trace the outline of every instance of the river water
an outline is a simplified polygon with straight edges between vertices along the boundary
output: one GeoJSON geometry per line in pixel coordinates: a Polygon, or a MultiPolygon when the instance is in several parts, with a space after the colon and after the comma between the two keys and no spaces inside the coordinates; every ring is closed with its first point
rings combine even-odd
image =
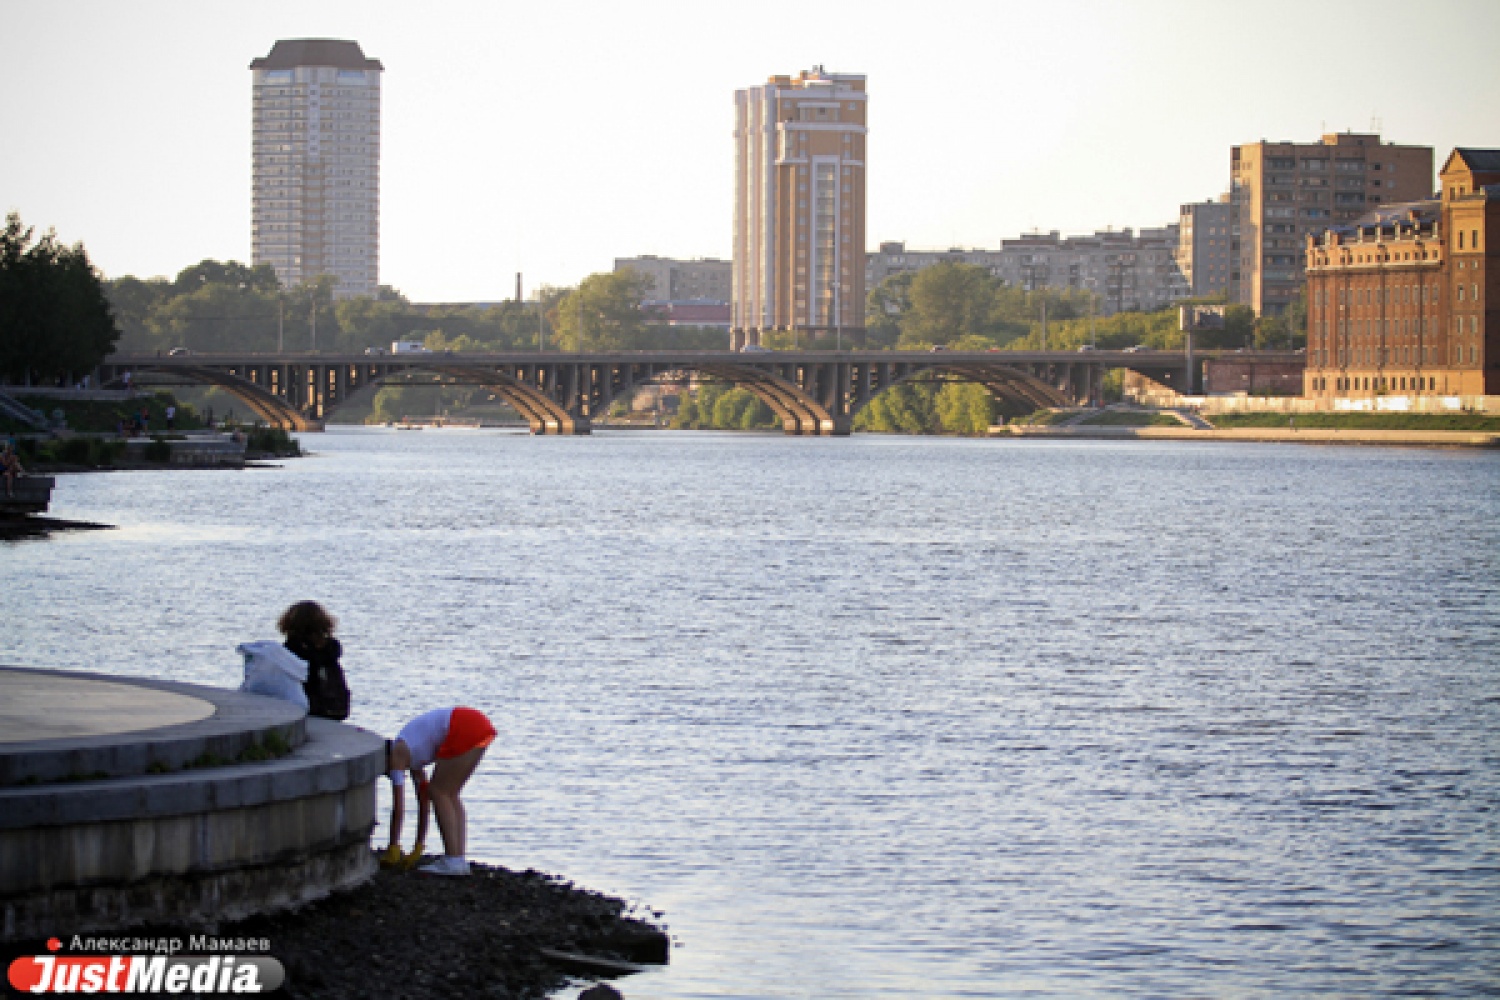
{"type": "Polygon", "coordinates": [[[1500,456],[1485,452],[1228,444],[1007,441],[615,431],[573,440],[484,431],[339,430],[302,439],[317,454],[276,469],[103,474],[60,478],[53,513],[120,527],[1,546],[0,663],[237,684],[236,643],[273,636],[276,613],[296,599],[319,599],[338,615],[358,724],[387,733],[426,708],[461,702],[485,709],[503,732],[469,788],[471,857],[555,872],[661,910],[677,945],[670,968],[619,983],[633,997],[1213,997],[1497,995],[1500,979],[1500,456]]]}

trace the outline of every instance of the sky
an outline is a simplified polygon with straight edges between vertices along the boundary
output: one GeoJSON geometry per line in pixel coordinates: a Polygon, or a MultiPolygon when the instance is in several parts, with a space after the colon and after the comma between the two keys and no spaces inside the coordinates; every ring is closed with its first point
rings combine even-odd
{"type": "Polygon", "coordinates": [[[1024,232],[1158,227],[1176,221],[1179,204],[1216,197],[1228,187],[1230,146],[1262,140],[1316,141],[1323,132],[1379,130],[1388,141],[1433,146],[1438,167],[1453,146],[1500,147],[1499,0],[1012,0],[675,2],[575,2],[257,0],[255,4],[172,0],[0,0],[0,209],[85,248],[105,277],[171,275],[203,259],[250,261],[251,63],[281,38],[350,38],[382,63],[381,280],[418,302],[507,299],[520,271],[528,297],[539,284],[567,286],[628,256],[731,257],[734,91],[815,66],[867,76],[869,107],[867,235],[871,245],[901,239],[911,248],[990,247],[1024,232]]]}

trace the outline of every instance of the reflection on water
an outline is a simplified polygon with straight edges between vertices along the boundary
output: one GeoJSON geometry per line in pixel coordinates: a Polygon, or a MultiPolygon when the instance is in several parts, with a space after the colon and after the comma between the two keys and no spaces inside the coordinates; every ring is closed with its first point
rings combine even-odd
{"type": "Polygon", "coordinates": [[[317,598],[339,614],[358,724],[386,732],[424,708],[461,701],[485,708],[503,730],[471,793],[472,853],[514,867],[541,867],[663,908],[679,945],[670,970],[622,984],[631,995],[660,997],[1221,996],[1475,994],[1494,989],[1500,960],[1500,685],[1494,652],[1500,633],[1500,459],[1486,453],[1259,446],[856,439],[654,433],[551,439],[512,434],[340,431],[303,439],[318,454],[274,470],[108,474],[60,478],[55,513],[125,527],[6,546],[0,661],[230,684],[237,681],[236,642],[273,636],[275,615],[294,599],[317,598]]]}

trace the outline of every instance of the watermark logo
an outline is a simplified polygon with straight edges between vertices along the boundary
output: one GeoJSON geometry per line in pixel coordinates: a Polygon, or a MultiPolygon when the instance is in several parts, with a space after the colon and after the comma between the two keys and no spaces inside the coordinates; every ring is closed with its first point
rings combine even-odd
{"type": "MultiPolygon", "coordinates": [[[[8,983],[15,990],[32,994],[85,994],[110,993],[165,995],[235,995],[271,993],[284,983],[284,969],[277,959],[255,955],[217,954],[183,954],[183,941],[176,938],[128,939],[129,950],[146,954],[59,954],[65,945],[54,937],[46,943],[51,954],[22,956],[13,960],[8,969],[8,983]]],[[[191,938],[189,944],[207,943],[209,939],[191,938]]],[[[88,944],[75,937],[74,949],[88,944]]]]}

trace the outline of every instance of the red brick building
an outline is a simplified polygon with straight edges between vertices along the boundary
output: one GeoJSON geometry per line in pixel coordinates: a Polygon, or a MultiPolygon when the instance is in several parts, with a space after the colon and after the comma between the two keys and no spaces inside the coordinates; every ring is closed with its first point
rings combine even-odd
{"type": "Polygon", "coordinates": [[[1307,237],[1308,343],[1304,395],[1315,398],[1355,398],[1393,395],[1500,396],[1500,261],[1494,239],[1500,232],[1500,150],[1457,149],[1449,156],[1440,173],[1442,188],[1439,199],[1386,206],[1346,226],[1329,229],[1307,237]]]}

